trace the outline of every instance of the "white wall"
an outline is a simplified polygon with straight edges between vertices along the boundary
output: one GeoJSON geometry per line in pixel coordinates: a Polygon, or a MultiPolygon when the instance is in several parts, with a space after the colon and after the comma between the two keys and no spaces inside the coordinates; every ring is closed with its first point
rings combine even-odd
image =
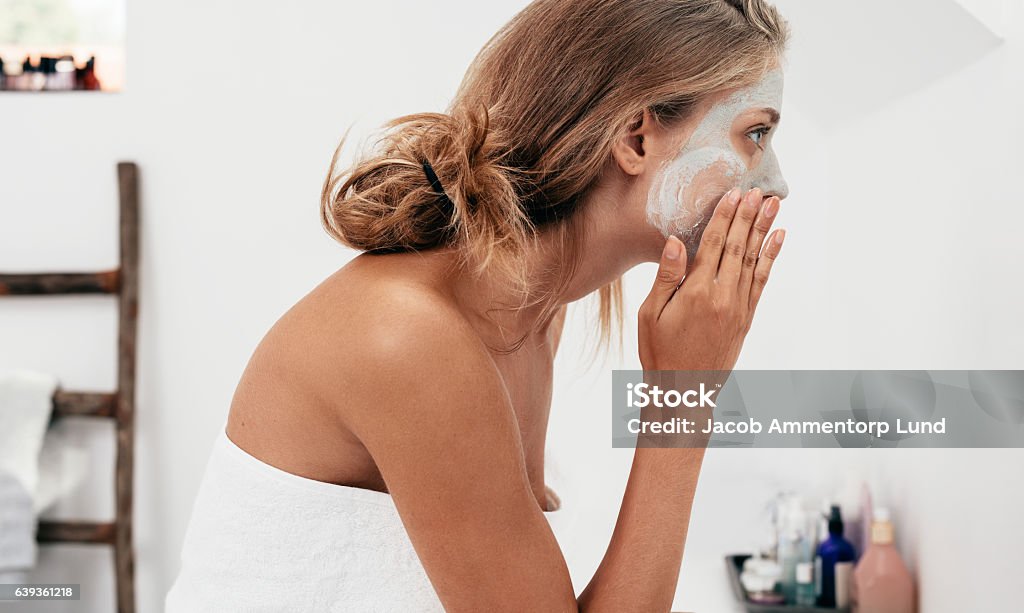
{"type": "MultiPolygon", "coordinates": [[[[179,547],[210,444],[224,421],[235,385],[256,342],[288,307],[353,255],[330,241],[318,224],[317,196],[333,147],[351,122],[358,140],[389,117],[408,112],[443,109],[472,56],[493,31],[526,2],[473,2],[273,3],[129,2],[128,82],[123,94],[0,94],[0,270],[30,270],[108,267],[116,263],[114,162],[129,158],[141,164],[143,209],[136,535],[140,611],[157,611],[176,570],[179,547]]],[[[740,362],[747,368],[1019,368],[1024,327],[1016,316],[1024,293],[1010,271],[1024,253],[1016,234],[1024,218],[1013,177],[1022,160],[1016,113],[1023,106],[1024,30],[1006,26],[999,47],[949,0],[888,10],[873,0],[858,18],[840,4],[788,1],[783,4],[796,29],[785,120],[777,143],[792,190],[778,222],[791,233],[740,362]],[[904,78],[838,61],[871,37],[872,14],[906,37],[919,55],[894,54],[904,78]],[[945,72],[920,76],[931,59],[945,72]]],[[[873,480],[878,496],[895,508],[904,552],[921,574],[926,611],[1011,610],[1012,594],[995,580],[1021,564],[1020,530],[1022,455],[1019,451],[931,451],[855,452],[714,450],[702,476],[676,609],[724,612],[734,606],[724,580],[722,554],[752,548],[763,503],[779,487],[829,493],[831,476],[852,471],[873,480]],[[974,593],[986,606],[969,606],[974,593]]],[[[629,451],[609,449],[608,368],[637,366],[632,323],[622,355],[585,370],[579,356],[592,327],[578,310],[558,361],[550,443],[552,475],[577,523],[566,544],[575,582],[581,589],[602,555],[628,470],[629,451]]],[[[0,367],[31,367],[58,373],[66,387],[102,389],[114,384],[114,308],[106,298],[0,301],[0,367]]],[[[39,578],[94,586],[78,610],[111,610],[109,558],[102,550],[45,549],[39,578]]],[[[57,510],[62,516],[108,517],[112,507],[99,477],[57,510]]],[[[977,0],[974,13],[1001,23],[1024,24],[1020,4],[977,0]]],[[[653,274],[647,265],[626,278],[631,322],[653,274]]],[[[83,433],[100,466],[110,465],[110,446],[98,432],[83,433]]]]}

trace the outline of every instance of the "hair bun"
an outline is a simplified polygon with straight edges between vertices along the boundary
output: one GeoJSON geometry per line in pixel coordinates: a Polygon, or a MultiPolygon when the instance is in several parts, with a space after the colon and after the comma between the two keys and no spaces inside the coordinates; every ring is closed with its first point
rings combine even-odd
{"type": "Polygon", "coordinates": [[[493,142],[487,110],[482,108],[474,112],[463,112],[458,117],[434,112],[403,116],[388,123],[372,154],[343,173],[334,174],[341,148],[336,151],[321,196],[321,219],[326,230],[339,242],[356,249],[373,252],[422,250],[458,242],[463,246],[466,258],[480,265],[491,262],[498,251],[524,246],[531,227],[519,203],[512,173],[497,162],[499,149],[493,142]]]}

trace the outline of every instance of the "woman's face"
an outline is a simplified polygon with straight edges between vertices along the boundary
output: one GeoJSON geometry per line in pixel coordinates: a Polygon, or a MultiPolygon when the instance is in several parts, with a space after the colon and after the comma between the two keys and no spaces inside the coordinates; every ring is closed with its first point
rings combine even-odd
{"type": "Polygon", "coordinates": [[[666,236],[673,234],[682,239],[692,260],[703,232],[719,200],[727,191],[737,186],[745,191],[759,187],[766,197],[777,196],[781,199],[788,195],[788,188],[780,170],[772,145],[772,137],[780,119],[783,89],[783,71],[779,68],[767,73],[757,84],[722,95],[715,99],[690,136],[679,147],[674,157],[670,155],[661,164],[653,179],[647,200],[647,220],[666,236]]]}

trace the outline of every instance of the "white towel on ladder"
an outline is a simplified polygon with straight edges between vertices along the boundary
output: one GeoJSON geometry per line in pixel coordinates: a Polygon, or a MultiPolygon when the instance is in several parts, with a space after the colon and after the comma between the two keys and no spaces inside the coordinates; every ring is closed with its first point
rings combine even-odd
{"type": "Polygon", "coordinates": [[[26,370],[16,370],[0,373],[0,575],[17,577],[19,573],[33,566],[36,558],[35,537],[36,516],[35,501],[39,480],[39,460],[52,408],[52,398],[58,382],[54,376],[26,370]]]}

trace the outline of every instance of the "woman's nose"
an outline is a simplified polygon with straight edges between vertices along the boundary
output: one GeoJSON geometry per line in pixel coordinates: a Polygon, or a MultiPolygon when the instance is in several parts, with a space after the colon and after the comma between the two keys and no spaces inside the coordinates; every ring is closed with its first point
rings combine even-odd
{"type": "Polygon", "coordinates": [[[783,201],[789,194],[789,188],[779,166],[778,161],[773,151],[764,162],[764,179],[762,189],[767,197],[775,196],[783,201]]]}
{"type": "Polygon", "coordinates": [[[765,195],[769,197],[774,196],[778,197],[780,200],[784,200],[789,194],[789,188],[787,182],[780,175],[777,182],[774,186],[765,189],[765,195]]]}

